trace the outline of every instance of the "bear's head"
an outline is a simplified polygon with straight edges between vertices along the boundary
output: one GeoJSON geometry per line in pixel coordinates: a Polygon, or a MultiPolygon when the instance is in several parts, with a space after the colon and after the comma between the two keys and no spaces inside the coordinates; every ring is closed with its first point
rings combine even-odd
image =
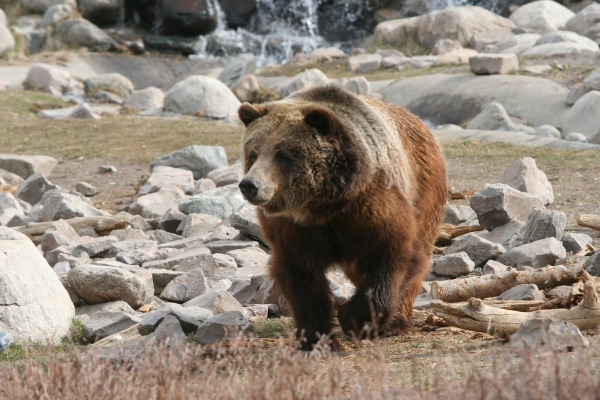
{"type": "Polygon", "coordinates": [[[302,220],[316,208],[334,204],[352,192],[361,181],[361,170],[369,169],[368,158],[359,156],[363,151],[358,142],[352,139],[344,125],[330,108],[324,106],[286,101],[280,101],[258,106],[243,103],[239,109],[239,117],[247,128],[243,138],[243,163],[245,175],[239,185],[241,192],[249,202],[262,208],[266,215],[287,215],[302,220]]]}

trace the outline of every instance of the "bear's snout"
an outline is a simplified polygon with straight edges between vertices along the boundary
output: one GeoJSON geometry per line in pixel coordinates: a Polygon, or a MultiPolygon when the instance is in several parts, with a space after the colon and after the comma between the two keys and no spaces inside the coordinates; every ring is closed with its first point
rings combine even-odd
{"type": "Polygon", "coordinates": [[[246,199],[251,202],[256,196],[259,190],[260,186],[260,182],[255,179],[251,177],[244,177],[239,184],[240,190],[246,199]]]}

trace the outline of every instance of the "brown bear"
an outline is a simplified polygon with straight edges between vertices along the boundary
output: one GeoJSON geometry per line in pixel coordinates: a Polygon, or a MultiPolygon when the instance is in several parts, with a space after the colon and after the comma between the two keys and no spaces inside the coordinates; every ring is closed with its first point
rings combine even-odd
{"type": "Polygon", "coordinates": [[[432,245],[443,215],[447,194],[445,161],[439,145],[427,126],[417,117],[404,109],[369,97],[358,96],[334,85],[316,87],[300,91],[283,100],[254,106],[244,102],[239,109],[239,117],[247,128],[243,138],[243,163],[245,175],[239,186],[244,197],[258,208],[258,215],[264,236],[272,249],[269,270],[275,284],[289,303],[299,335],[304,335],[303,349],[311,349],[321,335],[331,334],[335,306],[325,272],[338,264],[357,289],[353,297],[338,309],[337,318],[344,332],[360,337],[374,321],[380,333],[396,333],[409,328],[414,299],[421,289],[421,282],[428,270],[432,245]]]}

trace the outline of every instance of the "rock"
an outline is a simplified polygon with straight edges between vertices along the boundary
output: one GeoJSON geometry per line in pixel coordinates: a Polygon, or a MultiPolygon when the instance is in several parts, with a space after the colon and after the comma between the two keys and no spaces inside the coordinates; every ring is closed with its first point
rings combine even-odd
{"type": "Polygon", "coordinates": [[[538,289],[537,285],[533,284],[522,284],[513,287],[510,289],[504,292],[495,299],[500,300],[546,300],[546,297],[543,292],[538,289]]]}
{"type": "Polygon", "coordinates": [[[403,56],[394,56],[384,57],[381,61],[381,66],[382,68],[386,68],[397,67],[398,69],[403,68],[404,65],[410,62],[411,59],[407,57],[402,55],[403,56]]]}
{"type": "Polygon", "coordinates": [[[462,44],[456,40],[444,38],[437,41],[434,45],[430,53],[432,55],[440,55],[452,52],[463,48],[462,44]]]}
{"type": "Polygon", "coordinates": [[[525,244],[552,237],[561,240],[566,224],[566,214],[562,212],[537,208],[533,208],[530,213],[521,234],[515,241],[514,246],[518,246],[525,244]]]}
{"type": "Polygon", "coordinates": [[[118,172],[117,168],[113,166],[109,165],[104,165],[106,166],[100,166],[98,169],[98,173],[101,174],[107,174],[114,173],[118,172]]]}
{"type": "Polygon", "coordinates": [[[69,5],[72,9],[76,9],[77,5],[75,0],[23,0],[23,6],[29,11],[35,13],[44,13],[50,8],[55,5],[60,4],[64,4],[69,5]]]}
{"type": "Polygon", "coordinates": [[[130,96],[125,99],[124,104],[125,105],[139,109],[141,111],[145,111],[158,109],[162,109],[164,105],[164,93],[159,89],[155,87],[149,87],[139,90],[134,90],[130,96]]]}
{"type": "Polygon", "coordinates": [[[173,233],[181,233],[181,231],[178,231],[178,228],[187,216],[177,210],[171,209],[164,214],[160,220],[158,226],[161,230],[173,233]]]}
{"type": "Polygon", "coordinates": [[[189,77],[173,86],[165,95],[165,109],[183,114],[187,113],[211,118],[220,119],[226,118],[231,110],[237,110],[241,104],[229,88],[220,81],[213,77],[195,75],[189,77]]]}
{"type": "Polygon", "coordinates": [[[514,248],[499,256],[497,261],[507,266],[515,267],[530,266],[534,268],[542,268],[550,265],[554,265],[555,261],[566,256],[566,252],[563,246],[559,241],[552,237],[527,244],[514,248]]]}
{"type": "Polygon", "coordinates": [[[76,315],[79,317],[87,316],[91,316],[95,315],[99,313],[116,313],[121,312],[133,315],[135,315],[136,311],[124,301],[114,301],[95,305],[87,305],[76,308],[76,315]]]}
{"type": "Polygon", "coordinates": [[[140,189],[138,193],[139,196],[157,192],[162,188],[167,188],[176,187],[182,190],[186,194],[191,194],[195,185],[192,172],[188,170],[179,168],[174,168],[167,166],[157,166],[152,169],[152,173],[144,185],[140,189]]]}
{"type": "Polygon", "coordinates": [[[592,243],[592,239],[589,235],[574,233],[570,233],[568,234],[564,234],[560,240],[565,248],[566,252],[578,253],[579,252],[587,249],[587,245],[592,243]]]}
{"type": "Polygon", "coordinates": [[[258,248],[258,242],[253,241],[241,240],[223,240],[221,241],[216,241],[204,244],[213,254],[218,253],[227,253],[231,251],[236,250],[250,248],[258,248]]]}
{"type": "Polygon", "coordinates": [[[184,333],[188,333],[196,331],[203,322],[213,317],[212,312],[198,307],[193,307],[185,308],[178,304],[166,304],[164,307],[146,314],[140,323],[138,330],[141,335],[148,335],[155,331],[166,317],[170,316],[175,318],[179,323],[184,333]]]}
{"type": "Polygon", "coordinates": [[[167,285],[174,279],[186,273],[185,272],[168,270],[164,269],[150,269],[149,271],[151,272],[153,280],[153,284],[155,289],[155,295],[159,296],[167,285]]]}
{"type": "Polygon", "coordinates": [[[443,222],[444,223],[455,225],[458,225],[467,221],[467,220],[474,212],[472,208],[468,206],[460,205],[449,205],[445,207],[445,214],[443,222]]]}
{"type": "Polygon", "coordinates": [[[440,276],[446,276],[454,278],[468,274],[474,271],[475,265],[473,262],[465,252],[458,252],[456,253],[450,254],[439,257],[432,260],[432,272],[440,276]]]}
{"type": "Polygon", "coordinates": [[[484,266],[482,270],[483,274],[486,275],[491,274],[495,274],[499,272],[503,272],[507,270],[506,266],[496,261],[492,260],[488,260],[484,266]]]}
{"type": "Polygon", "coordinates": [[[207,178],[202,178],[197,181],[196,184],[193,194],[199,194],[212,189],[216,188],[216,187],[215,183],[211,180],[207,178]]]}
{"type": "Polygon", "coordinates": [[[144,280],[130,272],[119,268],[106,267],[89,265],[84,265],[75,268],[68,272],[68,283],[82,299],[88,304],[95,304],[108,302],[118,300],[124,301],[134,308],[137,308],[144,304],[145,299],[153,293],[147,293],[147,288],[144,280]]]}
{"type": "Polygon", "coordinates": [[[126,97],[132,94],[134,87],[130,80],[122,75],[117,73],[99,75],[87,78],[84,82],[84,88],[85,92],[88,96],[92,96],[96,91],[102,90],[110,92],[122,97],[126,97]]]}
{"type": "Polygon", "coordinates": [[[60,187],[49,182],[43,173],[36,173],[28,178],[19,185],[15,194],[16,197],[32,205],[36,204],[41,200],[44,193],[50,190],[56,189],[60,189],[60,187]]]}
{"type": "Polygon", "coordinates": [[[483,188],[479,190],[471,197],[470,204],[473,209],[476,213],[480,224],[485,229],[492,230],[511,221],[525,221],[534,207],[542,208],[545,205],[539,197],[526,193],[521,192],[504,184],[497,183],[492,185],[486,184],[483,188]]]}
{"type": "Polygon", "coordinates": [[[313,69],[307,70],[297,75],[286,85],[281,89],[281,99],[287,97],[297,90],[305,89],[310,87],[322,85],[328,85],[329,81],[326,75],[317,68],[313,69]]]}
{"type": "Polygon", "coordinates": [[[79,240],[72,251],[72,255],[76,257],[86,257],[82,254],[86,254],[90,257],[97,257],[103,255],[108,252],[110,248],[117,240],[115,237],[107,236],[105,237],[91,238],[85,241],[79,240]]]}
{"type": "Polygon", "coordinates": [[[254,75],[249,74],[243,76],[231,86],[231,90],[238,99],[242,102],[252,102],[260,88],[259,82],[254,75]]]}
{"type": "Polygon", "coordinates": [[[492,46],[487,52],[492,54],[503,53],[512,53],[520,55],[522,53],[534,47],[536,42],[542,36],[534,33],[526,33],[509,37],[492,46]]]}
{"type": "Polygon", "coordinates": [[[59,345],[62,338],[69,334],[71,326],[71,321],[75,313],[73,304],[68,294],[60,280],[41,255],[28,237],[10,228],[0,227],[0,274],[2,282],[0,297],[0,331],[6,331],[10,337],[17,339],[22,343],[32,342],[53,345],[59,345]]]}
{"type": "MultiPolygon", "coordinates": [[[[582,134],[586,137],[591,137],[600,125],[600,115],[597,111],[600,107],[600,91],[596,90],[592,90],[581,97],[577,101],[569,111],[563,126],[563,133],[577,132],[582,134]]],[[[586,80],[583,83],[587,85],[586,80]]]]}
{"type": "Polygon", "coordinates": [[[246,202],[243,206],[233,213],[229,218],[232,227],[238,230],[247,236],[259,241],[266,245],[266,241],[263,235],[259,220],[258,219],[256,206],[254,206],[246,202]]]}
{"type": "Polygon", "coordinates": [[[550,352],[569,351],[575,348],[585,348],[589,347],[589,342],[581,333],[578,327],[572,324],[553,318],[545,318],[543,319],[537,319],[527,320],[522,323],[520,330],[511,336],[510,341],[510,347],[515,351],[520,351],[532,354],[550,352]]]}
{"type": "Polygon", "coordinates": [[[209,172],[220,167],[227,166],[227,157],[224,149],[220,146],[202,146],[194,145],[170,154],[159,157],[150,164],[151,171],[157,166],[167,166],[175,168],[179,168],[192,171],[195,179],[200,179],[209,172]]]}
{"type": "MultiPolygon", "coordinates": [[[[110,232],[110,235],[116,237],[119,241],[130,240],[150,240],[149,236],[142,230],[131,227],[128,227],[124,229],[114,230],[110,232]]],[[[128,217],[131,222],[133,216],[128,217]]],[[[117,216],[122,216],[118,214],[117,216]]],[[[141,217],[135,216],[139,218],[141,217]]]]}
{"type": "Polygon", "coordinates": [[[259,291],[267,286],[272,286],[272,282],[265,272],[260,274],[254,275],[246,279],[236,279],[235,285],[233,283],[229,291],[240,304],[245,305],[256,302],[261,302],[255,299],[259,291]]]}
{"type": "Polygon", "coordinates": [[[163,260],[157,260],[144,263],[142,268],[149,269],[173,269],[173,267],[185,264],[191,264],[189,269],[201,267],[204,265],[208,265],[212,268],[216,268],[216,265],[210,251],[206,248],[200,247],[192,247],[180,253],[174,254],[163,260]]]}
{"type": "Polygon", "coordinates": [[[405,42],[412,40],[432,48],[439,39],[452,39],[458,41],[463,46],[468,46],[471,38],[477,32],[506,28],[512,29],[515,25],[509,20],[499,16],[492,12],[476,6],[461,6],[432,12],[421,16],[416,17],[399,19],[383,22],[376,26],[374,34],[375,38],[391,42],[405,42]]]}
{"type": "Polygon", "coordinates": [[[42,20],[40,23],[40,27],[52,26],[62,21],[66,20],[70,18],[72,13],[72,9],[70,5],[66,4],[55,4],[47,9],[44,13],[42,20]]]}
{"type": "Polygon", "coordinates": [[[535,130],[534,134],[538,136],[547,137],[560,138],[560,131],[554,127],[549,125],[541,125],[535,130]]]}
{"type": "Polygon", "coordinates": [[[94,91],[93,95],[99,102],[104,103],[112,104],[123,105],[124,100],[123,97],[105,90],[99,90],[95,92],[94,91]]]}
{"type": "Polygon", "coordinates": [[[36,29],[31,31],[25,32],[21,35],[24,41],[26,52],[31,55],[41,52],[46,42],[47,37],[48,33],[46,29],[36,29]]]}
{"type": "Polygon", "coordinates": [[[352,56],[348,58],[348,69],[351,71],[361,73],[370,73],[374,71],[379,69],[381,65],[382,56],[377,54],[364,54],[360,55],[352,56]]]}
{"type": "Polygon", "coordinates": [[[41,222],[55,221],[61,219],[69,219],[77,217],[109,216],[109,213],[94,208],[91,201],[78,193],[59,189],[55,189],[45,193],[40,202],[41,210],[37,219],[41,222]]]}
{"type": "Polygon", "coordinates": [[[364,76],[354,77],[349,79],[348,81],[344,86],[347,90],[353,93],[360,95],[364,95],[366,96],[370,94],[370,84],[364,76]]]}
{"type": "Polygon", "coordinates": [[[140,249],[149,249],[156,248],[158,242],[150,240],[137,240],[127,240],[116,242],[111,244],[108,251],[107,257],[111,258],[116,257],[119,253],[123,252],[127,252],[140,249]]]}
{"type": "Polygon", "coordinates": [[[552,186],[549,181],[544,172],[539,170],[534,159],[530,157],[522,157],[509,166],[498,179],[497,183],[505,184],[522,192],[536,196],[542,200],[545,205],[554,203],[554,196],[552,186]]]}
{"type": "Polygon", "coordinates": [[[478,55],[477,51],[470,49],[459,49],[436,57],[436,58],[432,65],[434,66],[439,65],[456,65],[469,64],[470,57],[478,55]]]}
{"type": "Polygon", "coordinates": [[[21,217],[25,217],[25,213],[22,207],[17,199],[9,192],[0,192],[0,225],[8,225],[13,218],[17,216],[21,217]]]}
{"type": "Polygon", "coordinates": [[[452,245],[448,247],[445,254],[448,255],[465,252],[474,263],[476,268],[481,268],[489,259],[495,259],[506,251],[503,246],[497,243],[494,243],[474,234],[467,234],[453,240],[452,245]]]}
{"type": "Polygon", "coordinates": [[[208,290],[203,294],[183,304],[184,308],[197,307],[210,310],[215,316],[230,311],[236,311],[244,313],[243,307],[230,293],[225,290],[208,290]]]}
{"type": "Polygon", "coordinates": [[[482,53],[496,44],[504,40],[508,37],[515,36],[511,29],[507,28],[498,29],[480,32],[477,33],[472,36],[469,42],[471,48],[478,52],[482,53]]]}
{"type": "Polygon", "coordinates": [[[212,215],[222,219],[229,217],[233,212],[242,206],[245,202],[237,184],[233,184],[210,190],[183,200],[179,204],[179,210],[185,214],[196,213],[200,213],[212,215]]]}
{"type": "Polygon", "coordinates": [[[60,246],[68,246],[72,244],[76,244],[79,242],[80,238],[76,232],[68,223],[63,220],[58,220],[48,228],[42,237],[41,244],[41,248],[44,254],[60,246]]]}
{"type": "Polygon", "coordinates": [[[134,46],[139,48],[139,50],[145,51],[145,48],[169,52],[179,52],[184,56],[188,56],[194,54],[199,54],[205,52],[207,43],[206,39],[203,37],[190,37],[174,36],[152,35],[144,35],[142,38],[142,43],[138,43],[134,46]]]}
{"type": "Polygon", "coordinates": [[[97,313],[83,323],[83,335],[89,342],[93,343],[99,340],[129,328],[137,324],[141,321],[141,318],[124,312],[104,312],[100,313],[97,313]]]}
{"type": "Polygon", "coordinates": [[[211,318],[206,321],[199,327],[194,339],[202,345],[206,345],[216,343],[225,342],[235,338],[239,335],[248,336],[252,336],[254,332],[253,324],[245,319],[244,314],[238,311],[229,311],[211,318]]]}
{"type": "Polygon", "coordinates": [[[42,110],[38,112],[38,117],[42,118],[59,119],[91,119],[98,120],[102,118],[99,115],[95,114],[87,103],[82,103],[82,104],[72,107],[57,109],[42,110]]]}
{"type": "Polygon", "coordinates": [[[318,48],[317,48],[311,52],[312,55],[321,56],[326,56],[334,58],[341,58],[346,57],[346,54],[341,50],[337,48],[333,47],[323,48],[324,47],[320,47],[318,48]]]}
{"type": "Polygon", "coordinates": [[[79,10],[84,18],[100,26],[117,25],[120,21],[122,9],[122,2],[119,0],[80,0],[78,3],[79,10]]]}
{"type": "Polygon", "coordinates": [[[553,43],[538,45],[520,54],[524,57],[529,56],[554,57],[558,56],[575,55],[580,54],[584,50],[588,50],[581,45],[577,43],[567,42],[561,42],[557,43],[553,43]]]}
{"type": "Polygon", "coordinates": [[[567,21],[564,29],[568,31],[572,31],[584,36],[586,36],[595,39],[594,34],[594,28],[600,21],[600,4],[593,2],[584,8],[567,21]]]}
{"type": "Polygon", "coordinates": [[[252,304],[254,305],[249,305],[244,307],[244,309],[248,318],[259,318],[266,319],[268,318],[269,310],[269,306],[265,304],[252,304]]]}
{"type": "Polygon", "coordinates": [[[203,294],[208,290],[208,285],[201,268],[196,268],[189,271],[169,282],[161,294],[161,298],[170,301],[181,303],[186,302],[203,294]]]}
{"type": "Polygon", "coordinates": [[[213,181],[216,187],[220,187],[233,184],[237,184],[243,179],[244,175],[243,168],[240,162],[229,166],[220,167],[213,170],[207,174],[207,178],[213,181]]]}
{"type": "Polygon", "coordinates": [[[569,141],[585,142],[587,138],[586,137],[584,134],[576,132],[570,132],[564,136],[564,140],[569,141]]]}
{"type": "Polygon", "coordinates": [[[121,252],[116,255],[116,261],[121,262],[128,265],[141,265],[149,261],[162,260],[166,259],[169,255],[169,252],[163,249],[147,248],[142,248],[133,250],[121,252]]]}
{"type": "Polygon", "coordinates": [[[579,99],[591,90],[589,87],[582,83],[578,83],[571,87],[571,88],[565,100],[566,104],[570,106],[574,105],[579,99]]]}
{"type": "Polygon", "coordinates": [[[541,45],[557,43],[575,43],[581,46],[583,50],[588,50],[594,52],[600,51],[597,43],[590,39],[584,36],[579,35],[575,32],[563,31],[558,31],[554,32],[550,32],[545,34],[538,39],[535,45],[536,47],[541,45]]]}
{"type": "Polygon", "coordinates": [[[0,353],[1,353],[7,349],[10,345],[12,342],[7,332],[3,331],[0,331],[0,353]]]}
{"type": "Polygon", "coordinates": [[[55,159],[48,156],[36,156],[7,154],[0,154],[0,168],[9,172],[17,175],[24,179],[26,179],[32,175],[37,173],[41,173],[48,177],[59,162],[55,159]]]}
{"type": "Polygon", "coordinates": [[[95,187],[90,184],[86,182],[77,182],[75,186],[75,190],[79,193],[87,197],[89,197],[93,196],[97,194],[97,191],[95,187]]]}
{"type": "MultiPolygon", "coordinates": [[[[2,24],[6,26],[8,25],[8,21],[5,13],[1,8],[0,10],[0,24],[2,24]]],[[[0,351],[1,353],[1,349],[0,351]]]]}
{"type": "Polygon", "coordinates": [[[225,254],[230,255],[236,262],[239,268],[250,267],[259,267],[261,270],[265,268],[270,258],[270,256],[262,250],[258,248],[248,248],[244,249],[239,249],[230,251],[225,254]]]}
{"type": "MultiPolygon", "coordinates": [[[[84,19],[79,18],[77,19],[72,19],[60,22],[56,26],[56,33],[62,42],[68,45],[88,47],[88,48],[99,51],[110,51],[118,49],[118,44],[106,33],[90,22],[84,19]]],[[[75,9],[75,3],[71,6],[75,9]]]]}
{"type": "Polygon", "coordinates": [[[431,67],[433,65],[437,58],[437,56],[415,56],[411,57],[409,62],[411,67],[416,69],[425,68],[431,67]]]}
{"type": "Polygon", "coordinates": [[[187,238],[192,237],[204,237],[216,227],[222,220],[212,215],[206,214],[200,214],[194,213],[186,216],[182,222],[181,226],[182,232],[182,236],[187,238]]]}
{"type": "Polygon", "coordinates": [[[193,0],[160,0],[158,3],[158,17],[161,22],[162,32],[168,35],[195,36],[209,34],[217,28],[218,14],[214,1],[208,0],[201,2],[196,2],[193,0]]]}
{"type": "Polygon", "coordinates": [[[513,53],[509,53],[507,54],[484,54],[474,55],[469,58],[469,62],[471,70],[473,73],[481,75],[492,74],[506,74],[513,70],[517,70],[519,67],[517,56],[513,53]]]}
{"type": "Polygon", "coordinates": [[[520,69],[522,71],[530,73],[530,74],[539,75],[543,74],[552,70],[552,66],[548,65],[533,65],[531,66],[521,66],[520,69]]]}
{"type": "Polygon", "coordinates": [[[133,214],[137,214],[147,219],[156,218],[161,218],[165,213],[171,209],[177,209],[181,200],[185,198],[185,193],[176,187],[169,187],[167,188],[162,188],[156,192],[139,197],[130,207],[130,212],[133,214]]]}
{"type": "Polygon", "coordinates": [[[204,241],[203,237],[198,237],[184,238],[178,235],[169,233],[164,231],[158,230],[150,235],[151,239],[156,240],[159,242],[163,242],[157,247],[165,249],[179,249],[190,248],[203,243],[204,241]]]}
{"type": "Polygon", "coordinates": [[[600,252],[596,251],[591,257],[586,260],[583,266],[584,269],[593,276],[600,276],[600,252]]]}
{"type": "Polygon", "coordinates": [[[11,185],[16,186],[20,185],[24,180],[21,176],[5,170],[4,169],[0,169],[0,180],[4,181],[6,185],[11,185]]]}
{"type": "Polygon", "coordinates": [[[519,7],[511,14],[509,19],[516,25],[520,27],[532,29],[537,32],[544,33],[560,30],[565,27],[565,25],[575,14],[567,8],[556,2],[548,0],[541,0],[532,2],[519,7]]]}
{"type": "Polygon", "coordinates": [[[515,130],[515,125],[502,105],[493,101],[486,106],[481,113],[480,113],[468,124],[467,129],[496,130],[502,130],[511,131],[515,130]]]}
{"type": "MultiPolygon", "coordinates": [[[[237,56],[231,61],[227,65],[219,75],[217,79],[224,83],[227,86],[231,88],[234,93],[233,88],[234,84],[238,83],[243,77],[250,76],[256,72],[256,59],[253,53],[245,53],[237,56]]],[[[242,102],[242,99],[238,97],[242,102]]]]}

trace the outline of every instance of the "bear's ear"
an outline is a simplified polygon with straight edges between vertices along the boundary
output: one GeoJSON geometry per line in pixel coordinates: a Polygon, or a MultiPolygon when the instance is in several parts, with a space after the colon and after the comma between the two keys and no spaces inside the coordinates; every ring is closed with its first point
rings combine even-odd
{"type": "Polygon", "coordinates": [[[266,110],[263,107],[257,108],[246,102],[245,102],[238,108],[238,114],[241,121],[247,126],[254,121],[260,117],[264,115],[266,110]]]}
{"type": "Polygon", "coordinates": [[[334,116],[328,110],[321,108],[316,108],[307,112],[304,117],[304,121],[308,124],[315,128],[322,134],[326,135],[334,133],[338,130],[338,124],[334,116]]]}

